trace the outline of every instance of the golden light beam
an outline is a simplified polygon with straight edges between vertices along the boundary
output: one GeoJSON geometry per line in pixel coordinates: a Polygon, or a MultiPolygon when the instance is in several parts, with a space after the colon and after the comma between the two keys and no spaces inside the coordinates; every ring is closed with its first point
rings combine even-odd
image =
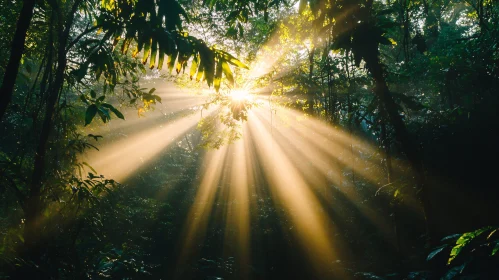
{"type": "Polygon", "coordinates": [[[206,234],[207,227],[217,191],[222,176],[223,168],[225,161],[228,147],[223,145],[220,149],[208,151],[205,156],[202,167],[199,174],[202,174],[201,181],[195,197],[194,202],[187,216],[186,223],[184,226],[181,243],[176,274],[176,279],[183,279],[183,274],[187,271],[186,267],[187,263],[195,258],[199,253],[196,249],[196,244],[202,244],[206,234]]]}
{"type": "Polygon", "coordinates": [[[158,102],[152,106],[152,108],[145,112],[143,116],[139,116],[137,108],[122,107],[124,108],[118,108],[124,115],[127,121],[122,121],[117,119],[103,125],[90,128],[92,129],[91,133],[95,135],[100,135],[112,132],[118,132],[124,134],[131,134],[136,132],[164,122],[165,118],[175,114],[187,114],[206,103],[208,96],[206,95],[196,95],[180,92],[166,87],[166,89],[160,89],[153,93],[160,96],[162,100],[161,103],[158,102]]]}
{"type": "Polygon", "coordinates": [[[149,161],[158,155],[160,151],[166,148],[174,142],[176,138],[184,134],[195,126],[199,120],[199,115],[192,115],[187,117],[165,124],[160,127],[154,127],[139,133],[133,134],[126,138],[103,146],[99,151],[93,150],[83,155],[83,160],[93,167],[98,173],[114,179],[118,181],[123,181],[149,161]]]}
{"type": "MultiPolygon", "coordinates": [[[[358,174],[374,183],[377,178],[383,178],[382,169],[378,166],[380,162],[368,164],[364,160],[355,155],[355,166],[351,160],[338,158],[338,155],[343,152],[350,156],[350,151],[345,149],[341,151],[341,146],[336,144],[332,138],[327,139],[308,127],[303,127],[302,131],[296,129],[296,126],[302,126],[296,120],[291,126],[287,127],[278,126],[274,127],[274,133],[283,136],[278,140],[282,148],[286,139],[289,144],[286,149],[287,153],[294,162],[301,162],[300,170],[303,177],[316,192],[317,195],[321,194],[327,202],[332,203],[332,197],[328,196],[329,178],[331,178],[334,184],[341,187],[342,192],[358,210],[374,224],[378,230],[388,237],[392,234],[390,221],[366,205],[361,202],[364,200],[359,192],[357,187],[350,184],[346,187],[342,178],[342,167],[337,164],[339,162],[349,169],[353,169],[358,174]]],[[[262,120],[266,120],[268,125],[271,125],[268,114],[263,114],[261,110],[254,110],[255,114],[262,120]]],[[[324,127],[329,135],[340,135],[343,133],[332,127],[324,127]]],[[[314,122],[314,119],[307,119],[308,123],[314,122]]],[[[283,109],[281,113],[285,113],[287,109],[283,109]]],[[[321,122],[316,119],[315,122],[321,122]]]]}
{"type": "MultiPolygon", "coordinates": [[[[280,106],[275,106],[276,114],[276,119],[283,119],[287,127],[301,135],[305,138],[307,143],[312,143],[313,146],[320,147],[321,152],[335,158],[344,166],[349,168],[366,180],[380,187],[385,185],[386,172],[384,164],[384,154],[380,149],[346,131],[343,131],[324,122],[311,117],[304,117],[302,112],[280,106]]],[[[412,170],[406,161],[392,157],[392,177],[397,178],[412,177],[412,170]]],[[[421,212],[419,203],[415,196],[406,196],[403,202],[404,206],[408,208],[415,213],[421,212]]],[[[399,183],[394,182],[394,187],[399,183]]]]}
{"type": "Polygon", "coordinates": [[[250,186],[254,185],[253,170],[252,164],[255,164],[255,159],[251,157],[249,150],[248,144],[250,140],[247,133],[246,122],[243,126],[243,136],[241,140],[236,142],[229,147],[229,159],[230,173],[229,184],[225,186],[228,190],[228,199],[226,208],[226,220],[224,244],[235,248],[230,250],[228,246],[224,246],[226,251],[223,255],[229,255],[236,256],[236,264],[239,269],[238,279],[248,279],[249,275],[250,255],[250,190],[250,186]]]}
{"type": "MultiPolygon", "coordinates": [[[[329,170],[333,159],[345,166],[353,170],[364,178],[374,183],[378,183],[376,180],[383,177],[381,169],[372,168],[378,166],[380,161],[374,163],[372,159],[363,159],[357,154],[352,154],[351,147],[335,142],[337,134],[341,136],[342,132],[337,129],[328,128],[327,134],[330,137],[326,137],[321,133],[319,133],[315,130],[313,125],[309,125],[313,120],[307,120],[307,125],[303,124],[303,119],[296,118],[289,113],[293,110],[283,108],[277,112],[276,116],[280,115],[290,120],[290,126],[276,126],[275,131],[283,135],[293,146],[299,149],[304,156],[308,158],[310,163],[325,173],[329,170]]],[[[270,123],[270,117],[266,114],[256,110],[262,117],[266,121],[270,123]]],[[[338,174],[336,174],[336,180],[339,180],[338,174]]],[[[359,141],[351,140],[355,142],[359,141]]]]}
{"type": "MultiPolygon", "coordinates": [[[[293,123],[296,130],[302,131],[304,135],[310,135],[311,131],[316,136],[335,142],[336,144],[344,149],[350,149],[351,146],[361,154],[356,157],[364,155],[370,155],[370,157],[364,157],[360,160],[364,162],[369,162],[372,164],[379,165],[379,163],[382,159],[379,148],[374,146],[358,137],[353,136],[350,132],[344,131],[337,128],[333,130],[332,129],[331,125],[312,117],[303,117],[303,112],[287,108],[280,106],[276,106],[276,109],[280,115],[284,115],[286,119],[295,120],[293,123]]],[[[397,162],[401,164],[393,164],[394,172],[405,172],[410,167],[404,162],[397,162]]]]}
{"type": "Polygon", "coordinates": [[[328,218],[307,182],[299,175],[299,171],[295,168],[278,143],[276,143],[269,131],[259,119],[251,112],[248,121],[251,138],[255,143],[257,153],[268,161],[264,168],[264,173],[270,185],[271,194],[275,202],[282,204],[285,209],[286,214],[296,228],[294,234],[309,262],[317,275],[331,275],[333,273],[329,269],[332,262],[338,258],[337,251],[338,246],[332,242],[333,225],[328,218]]]}

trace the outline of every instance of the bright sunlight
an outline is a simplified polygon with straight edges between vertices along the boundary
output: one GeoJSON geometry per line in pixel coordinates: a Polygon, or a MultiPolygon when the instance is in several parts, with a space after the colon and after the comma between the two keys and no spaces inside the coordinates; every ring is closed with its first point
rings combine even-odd
{"type": "Polygon", "coordinates": [[[499,97],[499,1],[477,0],[389,1],[301,0],[218,0],[192,1],[168,0],[82,0],[18,1],[0,0],[0,160],[0,279],[261,280],[309,280],[499,279],[499,210],[497,180],[499,145],[499,97]]]}

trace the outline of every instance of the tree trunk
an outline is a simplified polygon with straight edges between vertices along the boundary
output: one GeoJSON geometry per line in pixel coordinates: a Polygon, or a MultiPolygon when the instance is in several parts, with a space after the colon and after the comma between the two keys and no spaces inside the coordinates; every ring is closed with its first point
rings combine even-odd
{"type": "MultiPolygon", "coordinates": [[[[390,150],[391,145],[387,129],[386,120],[386,111],[382,110],[384,111],[381,126],[381,136],[380,134],[382,149],[384,155],[387,180],[386,184],[388,185],[392,184],[393,180],[393,172],[391,158],[391,154],[390,150]]],[[[398,259],[399,271],[403,271],[403,257],[402,251],[400,231],[399,224],[399,215],[398,210],[399,204],[395,197],[390,197],[390,208],[392,212],[392,216],[394,236],[396,249],[397,259],[398,259]]]]}
{"type": "Polygon", "coordinates": [[[17,25],[11,47],[10,56],[4,75],[2,85],[0,89],[0,121],[2,120],[7,108],[11,101],[20,63],[24,50],[27,31],[33,16],[33,11],[35,4],[35,0],[24,0],[23,4],[17,23],[17,25]]]}
{"type": "Polygon", "coordinates": [[[48,92],[45,114],[39,141],[34,160],[34,169],[31,182],[26,210],[25,214],[26,218],[24,234],[25,246],[32,261],[38,261],[41,255],[41,249],[43,245],[41,242],[40,219],[42,215],[43,205],[41,196],[41,192],[43,184],[43,176],[45,172],[45,161],[49,137],[52,129],[54,113],[58,99],[64,83],[64,74],[67,65],[66,46],[68,42],[70,31],[76,11],[81,0],[76,0],[72,8],[63,26],[62,16],[59,12],[57,16],[59,20],[59,40],[57,52],[57,66],[54,81],[50,86],[48,92]]]}
{"type": "Polygon", "coordinates": [[[428,188],[425,182],[422,160],[416,146],[412,140],[403,120],[398,111],[397,105],[393,99],[386,82],[383,69],[378,56],[377,48],[372,50],[371,54],[365,57],[367,68],[371,74],[375,82],[374,92],[380,100],[385,108],[389,120],[394,129],[396,138],[400,143],[405,154],[414,172],[417,187],[420,193],[420,199],[424,212],[427,240],[427,244],[432,248],[435,244],[436,238],[435,234],[436,224],[434,220],[428,188]]]}
{"type": "Polygon", "coordinates": [[[316,46],[312,45],[312,48],[309,53],[309,80],[310,86],[307,95],[307,100],[308,106],[307,113],[313,116],[314,114],[314,109],[315,89],[312,87],[313,83],[313,77],[314,63],[315,47],[316,46]]]}

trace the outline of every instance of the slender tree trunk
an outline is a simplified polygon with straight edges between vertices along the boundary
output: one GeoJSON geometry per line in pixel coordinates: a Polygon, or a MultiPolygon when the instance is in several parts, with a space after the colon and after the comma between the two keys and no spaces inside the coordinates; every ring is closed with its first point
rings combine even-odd
{"type": "Polygon", "coordinates": [[[384,71],[379,60],[377,46],[371,54],[365,57],[367,67],[375,82],[374,92],[378,97],[384,106],[390,122],[394,129],[396,139],[401,143],[403,151],[407,157],[414,172],[416,183],[420,193],[420,199],[423,209],[425,218],[427,239],[427,244],[432,247],[435,245],[435,237],[436,225],[433,214],[431,204],[428,187],[425,181],[422,160],[416,146],[412,140],[403,120],[398,112],[398,108],[388,88],[384,75],[384,71]]]}
{"type": "Polygon", "coordinates": [[[407,0],[405,0],[404,3],[403,25],[404,26],[403,31],[404,33],[403,38],[404,54],[405,62],[409,62],[410,58],[410,41],[409,22],[410,24],[409,17],[409,10],[407,2],[407,0]]]}
{"type": "Polygon", "coordinates": [[[40,243],[41,239],[40,233],[40,219],[43,208],[41,194],[43,183],[43,177],[45,170],[47,146],[50,134],[52,129],[54,113],[58,99],[64,83],[64,73],[67,65],[66,46],[68,42],[70,30],[73,22],[76,11],[81,0],[74,1],[74,3],[71,11],[68,16],[64,25],[62,19],[62,14],[59,12],[57,16],[59,20],[59,40],[57,52],[57,66],[54,81],[49,88],[48,93],[44,119],[39,141],[34,160],[34,169],[31,182],[26,210],[26,218],[24,234],[26,248],[33,261],[39,260],[42,244],[40,243]]]}
{"type": "Polygon", "coordinates": [[[11,47],[10,56],[4,75],[2,84],[0,88],[0,121],[2,120],[7,108],[11,101],[21,59],[24,51],[26,36],[33,14],[35,4],[35,0],[24,0],[23,4],[17,23],[17,25],[11,47]]]}
{"type": "MultiPolygon", "coordinates": [[[[383,121],[381,125],[381,141],[385,159],[385,165],[387,180],[387,185],[392,184],[393,180],[392,164],[391,159],[390,147],[391,145],[386,126],[386,121],[383,121]]],[[[394,232],[397,255],[398,253],[401,258],[401,241],[399,229],[398,224],[398,202],[393,202],[390,207],[392,212],[394,232]]]]}
{"type": "Polygon", "coordinates": [[[315,47],[316,46],[312,45],[312,49],[309,53],[309,79],[310,87],[308,91],[307,98],[308,108],[307,112],[311,115],[314,115],[314,107],[315,89],[312,88],[313,80],[314,60],[315,51],[315,47]]]}

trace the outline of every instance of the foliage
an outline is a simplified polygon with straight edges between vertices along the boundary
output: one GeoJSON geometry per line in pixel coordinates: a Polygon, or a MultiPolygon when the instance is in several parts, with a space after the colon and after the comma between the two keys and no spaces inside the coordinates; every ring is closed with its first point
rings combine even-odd
{"type": "MultiPolygon", "coordinates": [[[[320,202],[337,227],[330,236],[345,244],[352,256],[332,264],[332,268],[362,279],[396,278],[423,279],[435,274],[443,279],[497,277],[498,230],[485,224],[497,224],[497,188],[488,183],[496,174],[498,85],[499,81],[499,7],[495,1],[468,0],[406,1],[290,1],[222,0],[190,1],[156,0],[56,0],[37,1],[29,28],[12,99],[0,125],[0,277],[23,278],[82,279],[170,279],[175,268],[181,230],[199,185],[202,148],[220,148],[240,139],[251,108],[268,108],[255,100],[268,98],[271,115],[279,105],[307,113],[302,119],[315,118],[375,148],[368,151],[352,141],[341,144],[346,148],[336,151],[339,182],[328,181],[324,190],[332,195],[320,202]],[[163,101],[159,92],[143,81],[150,76],[170,78],[175,68],[177,84],[188,85],[195,82],[197,92],[212,86],[216,91],[202,107],[204,115],[195,132],[191,131],[129,177],[125,186],[102,176],[79,157],[90,149],[98,149],[103,139],[95,131],[113,119],[129,119],[126,108],[133,107],[141,116],[163,101]],[[425,216],[434,218],[434,238],[475,228],[481,229],[447,237],[428,256],[424,244],[425,237],[417,196],[428,198],[431,206],[425,216]],[[405,160],[413,162],[406,143],[412,144],[420,166],[427,192],[421,192],[420,183],[405,160]],[[254,99],[235,100],[230,93],[242,89],[261,93],[254,99]],[[380,217],[388,221],[383,233],[369,217],[380,217]],[[362,159],[363,172],[377,171],[377,178],[365,178],[357,171],[362,159]],[[401,125],[410,137],[400,137],[401,125]],[[431,271],[422,271],[428,259],[431,271]]],[[[302,254],[293,236],[295,230],[263,179],[250,187],[257,211],[251,213],[252,260],[255,267],[235,265],[239,260],[223,252],[225,224],[213,218],[209,223],[205,244],[198,244],[202,253],[195,263],[185,263],[192,278],[219,277],[235,280],[242,269],[248,270],[253,279],[307,279],[310,271],[301,266],[302,254]]],[[[23,1],[0,1],[0,48],[0,74],[4,75],[11,51],[10,46],[23,1]]],[[[290,154],[304,170],[323,163],[302,160],[308,151],[297,146],[290,154]]],[[[213,212],[223,212],[231,202],[219,200],[213,212]]],[[[302,125],[276,116],[276,120],[293,127],[302,125]]],[[[263,178],[261,167],[252,166],[256,175],[263,178]]],[[[292,141],[275,132],[275,140],[292,141]]]]}
{"type": "Polygon", "coordinates": [[[200,120],[197,127],[201,133],[202,137],[201,147],[218,149],[222,146],[231,144],[242,137],[242,122],[247,121],[247,114],[250,109],[259,105],[258,101],[254,100],[248,94],[247,98],[236,98],[228,91],[224,93],[214,95],[205,105],[203,109],[207,109],[211,106],[218,106],[214,113],[212,113],[200,120]]]}
{"type": "Polygon", "coordinates": [[[433,250],[426,259],[429,261],[445,267],[442,279],[460,279],[465,277],[467,279],[481,279],[485,277],[494,278],[498,276],[499,272],[497,268],[499,261],[497,254],[499,247],[498,228],[489,226],[466,233],[447,236],[441,240],[442,245],[433,250]]]}

